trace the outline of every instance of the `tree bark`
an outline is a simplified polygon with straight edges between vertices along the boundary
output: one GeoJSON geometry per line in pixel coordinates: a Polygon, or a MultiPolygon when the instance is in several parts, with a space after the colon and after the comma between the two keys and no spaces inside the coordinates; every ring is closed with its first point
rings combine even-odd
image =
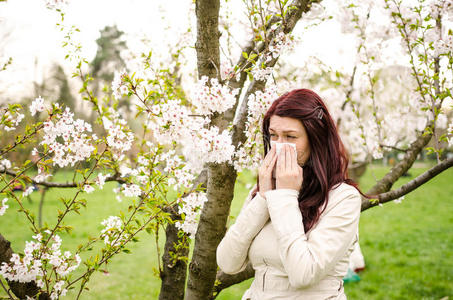
{"type": "Polygon", "coordinates": [[[218,27],[218,23],[220,4],[220,0],[197,0],[195,9],[197,20],[197,40],[195,45],[197,53],[197,59],[198,75],[199,77],[206,76],[213,78],[219,77],[220,65],[220,54],[219,41],[220,33],[218,27]]]}
{"type": "MultiPolygon", "coordinates": [[[[164,251],[162,258],[163,264],[163,269],[161,275],[161,287],[159,296],[159,300],[180,300],[184,299],[184,293],[187,270],[187,259],[189,252],[188,236],[184,233],[179,233],[183,236],[178,236],[179,229],[173,223],[167,225],[165,233],[166,233],[166,241],[164,251]],[[172,254],[177,256],[177,258],[172,258],[172,254]]],[[[176,221],[181,220],[181,216],[177,212],[178,207],[175,205],[172,210],[171,215],[171,220],[176,221]]]]}
{"type": "Polygon", "coordinates": [[[216,256],[216,249],[224,235],[226,230],[225,225],[229,214],[237,173],[232,165],[225,163],[223,164],[210,164],[208,167],[208,182],[207,193],[208,201],[205,203],[201,213],[200,220],[195,239],[195,244],[192,258],[189,269],[189,278],[187,288],[186,299],[191,300],[208,299],[211,297],[217,271],[216,256]]]}
{"type": "Polygon", "coordinates": [[[252,263],[249,263],[244,271],[241,272],[236,274],[230,275],[220,271],[217,272],[216,280],[216,284],[214,287],[213,291],[213,295],[211,299],[215,299],[219,294],[222,290],[236,284],[251,278],[254,277],[254,270],[251,264],[252,263]]]}
{"type": "MultiPolygon", "coordinates": [[[[13,294],[17,296],[20,299],[26,299],[27,296],[34,297],[40,290],[34,281],[26,283],[21,283],[16,281],[12,281],[6,280],[13,294]]],[[[0,266],[4,262],[9,264],[13,251],[10,246],[10,242],[7,240],[0,234],[0,266]]],[[[50,296],[45,292],[41,292],[39,296],[39,300],[49,300],[50,296]]]]}
{"type": "MultiPolygon", "coordinates": [[[[162,255],[163,269],[161,275],[162,282],[159,297],[160,300],[168,299],[169,300],[173,300],[184,299],[186,276],[187,278],[187,261],[183,260],[184,256],[188,260],[189,249],[188,238],[187,234],[180,232],[174,224],[168,224],[166,230],[166,240],[163,257],[162,255]],[[171,259],[171,253],[177,254],[181,259],[175,262],[175,261],[171,259]],[[188,246],[180,249],[174,248],[178,245],[188,246]]],[[[194,182],[191,190],[181,197],[186,196],[199,187],[206,189],[207,183],[207,171],[205,168],[199,175],[194,182]]],[[[170,212],[172,221],[181,220],[181,216],[177,212],[177,206],[175,205],[170,212]]]]}

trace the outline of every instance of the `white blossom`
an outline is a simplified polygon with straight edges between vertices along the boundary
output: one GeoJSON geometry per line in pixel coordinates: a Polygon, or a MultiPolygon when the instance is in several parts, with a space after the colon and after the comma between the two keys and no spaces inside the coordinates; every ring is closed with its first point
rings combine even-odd
{"type": "Polygon", "coordinates": [[[9,124],[4,124],[4,130],[7,131],[11,131],[16,129],[16,128],[24,118],[24,114],[20,113],[19,112],[19,111],[12,112],[8,110],[7,110],[4,116],[5,120],[6,121],[11,123],[9,124]]]}
{"type": "Polygon", "coordinates": [[[208,200],[205,193],[201,192],[196,193],[191,193],[186,197],[178,200],[180,204],[178,213],[185,216],[184,217],[183,221],[178,221],[175,225],[181,230],[182,230],[191,236],[195,235],[197,228],[197,219],[198,211],[203,207],[204,203],[208,200]]]}
{"type": "Polygon", "coordinates": [[[90,137],[85,133],[92,131],[91,125],[82,120],[73,120],[74,115],[67,107],[60,118],[55,121],[45,121],[43,130],[45,134],[41,143],[41,144],[49,146],[49,152],[54,153],[53,160],[53,164],[62,167],[69,165],[74,166],[77,162],[85,160],[91,156],[95,148],[90,142],[90,137]]]}
{"type": "Polygon", "coordinates": [[[273,69],[268,67],[263,69],[264,68],[255,67],[257,68],[252,69],[252,74],[254,79],[256,80],[265,81],[268,77],[271,73],[272,74],[273,69]]]}
{"type": "Polygon", "coordinates": [[[0,161],[0,171],[3,171],[11,168],[12,164],[11,163],[8,159],[4,159],[0,161]]]}
{"type": "Polygon", "coordinates": [[[402,196],[398,198],[392,201],[394,201],[394,202],[399,204],[400,202],[401,204],[403,199],[404,201],[405,196],[402,196]]]}
{"type": "Polygon", "coordinates": [[[23,197],[27,197],[28,196],[34,191],[35,187],[33,186],[29,186],[23,193],[23,197]]]}
{"type": "Polygon", "coordinates": [[[8,201],[8,198],[4,198],[2,201],[0,208],[0,216],[3,216],[5,213],[7,208],[8,210],[9,206],[5,203],[8,201]]]}
{"type": "Polygon", "coordinates": [[[53,289],[54,287],[54,290],[59,292],[60,291],[61,291],[63,286],[65,282],[64,281],[60,281],[56,283],[55,282],[53,289]]]}
{"type": "Polygon", "coordinates": [[[30,105],[30,112],[33,117],[37,112],[41,112],[45,109],[44,100],[40,95],[39,97],[34,100],[30,105]]]}
{"type": "Polygon", "coordinates": [[[112,88],[113,94],[116,99],[120,100],[123,95],[128,93],[128,89],[123,80],[123,78],[128,75],[127,74],[125,70],[123,70],[119,72],[115,70],[114,79],[112,82],[112,88]]]}
{"type": "Polygon", "coordinates": [[[129,235],[126,233],[124,233],[120,236],[123,225],[122,221],[119,217],[115,216],[111,216],[108,218],[101,222],[101,224],[106,227],[101,231],[101,238],[103,238],[106,245],[109,245],[114,247],[119,245],[128,238],[129,235]]]}
{"type": "Polygon", "coordinates": [[[42,279],[38,279],[37,281],[36,279],[36,284],[39,288],[43,288],[45,285],[44,281],[42,279]]]}
{"type": "Polygon", "coordinates": [[[127,128],[125,120],[120,118],[119,113],[113,110],[110,110],[111,115],[111,119],[104,116],[102,119],[105,130],[108,132],[107,141],[108,146],[111,148],[114,158],[119,160],[123,153],[131,149],[134,140],[134,136],[132,132],[127,128]]]}
{"type": "MultiPolygon", "coordinates": [[[[57,235],[52,236],[51,240],[52,244],[50,247],[43,247],[41,241],[43,237],[41,233],[39,233],[33,236],[34,241],[27,241],[24,250],[24,254],[22,258],[16,253],[13,254],[9,262],[10,263],[3,262],[0,268],[0,275],[6,279],[11,281],[26,282],[35,281],[39,287],[43,287],[45,284],[42,278],[43,274],[43,262],[50,264],[60,276],[64,277],[77,268],[80,264],[81,260],[77,254],[73,259],[67,250],[62,256],[60,248],[61,244],[61,238],[57,235]]],[[[67,292],[62,289],[62,283],[55,283],[54,290],[57,291],[62,291],[61,295],[67,292]]],[[[46,230],[45,234],[51,234],[50,230],[46,230]]]]}
{"type": "Polygon", "coordinates": [[[232,135],[226,130],[219,134],[219,128],[213,125],[210,129],[202,128],[198,132],[194,132],[191,140],[187,140],[183,152],[189,163],[193,166],[197,165],[201,166],[205,163],[217,163],[230,162],[235,151],[235,148],[232,144],[232,135]]]}
{"type": "Polygon", "coordinates": [[[290,35],[279,32],[269,46],[269,49],[270,55],[267,59],[269,62],[272,58],[276,58],[284,52],[293,48],[294,44],[292,40],[290,35]]]}
{"type": "MultiPolygon", "coordinates": [[[[233,67],[231,65],[224,62],[222,62],[221,65],[220,70],[221,68],[221,79],[224,80],[228,80],[235,76],[235,72],[233,67]]],[[[240,75],[239,71],[238,74],[240,75]]]]}
{"type": "Polygon", "coordinates": [[[46,4],[47,7],[51,9],[62,9],[64,7],[68,4],[68,0],[45,0],[46,4]]]}
{"type": "Polygon", "coordinates": [[[52,176],[52,174],[44,173],[40,167],[38,170],[38,174],[34,177],[34,181],[38,183],[43,182],[48,178],[52,176]]]}
{"type": "Polygon", "coordinates": [[[264,115],[273,103],[278,97],[276,86],[272,85],[267,87],[264,91],[258,91],[250,95],[247,105],[248,105],[248,112],[245,131],[246,137],[246,142],[238,147],[233,157],[234,166],[239,172],[247,168],[255,169],[261,164],[263,144],[262,140],[261,125],[264,115]]]}
{"type": "Polygon", "coordinates": [[[95,180],[95,183],[98,184],[100,189],[103,189],[105,182],[106,179],[109,175],[108,174],[104,175],[101,173],[99,173],[95,180]]]}
{"type": "Polygon", "coordinates": [[[85,185],[84,185],[83,189],[87,194],[88,192],[88,194],[93,192],[95,190],[94,187],[90,186],[92,185],[87,184],[85,185]]]}
{"type": "Polygon", "coordinates": [[[236,102],[236,96],[240,90],[238,89],[231,90],[228,86],[220,84],[216,78],[212,78],[209,80],[208,76],[203,76],[198,82],[195,87],[192,96],[192,103],[195,107],[197,113],[205,115],[209,115],[215,112],[222,113],[229,109],[233,107],[236,102]]]}
{"type": "Polygon", "coordinates": [[[453,147],[453,120],[449,125],[447,131],[449,133],[448,142],[449,147],[453,147]]]}
{"type": "Polygon", "coordinates": [[[123,194],[127,197],[136,197],[140,196],[141,192],[141,190],[139,186],[135,184],[124,184],[122,185],[123,191],[122,189],[123,194]]]}

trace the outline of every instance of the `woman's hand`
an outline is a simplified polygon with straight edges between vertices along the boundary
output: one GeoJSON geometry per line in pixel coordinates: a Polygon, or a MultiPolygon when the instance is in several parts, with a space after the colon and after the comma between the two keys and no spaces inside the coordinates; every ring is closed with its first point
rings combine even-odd
{"type": "Polygon", "coordinates": [[[285,144],[278,156],[277,162],[276,173],[276,189],[291,189],[299,191],[302,185],[303,179],[303,169],[298,165],[297,160],[296,151],[291,147],[285,144]]]}
{"type": "Polygon", "coordinates": [[[258,172],[259,178],[259,192],[262,197],[264,197],[264,193],[268,191],[273,189],[272,176],[272,172],[274,168],[277,158],[275,147],[272,147],[269,152],[268,152],[261,165],[258,172]]]}

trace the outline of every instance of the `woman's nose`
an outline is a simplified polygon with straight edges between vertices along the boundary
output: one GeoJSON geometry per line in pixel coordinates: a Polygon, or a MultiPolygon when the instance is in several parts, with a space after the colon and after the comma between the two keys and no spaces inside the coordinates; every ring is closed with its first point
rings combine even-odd
{"type": "Polygon", "coordinates": [[[286,142],[286,138],[282,136],[278,137],[278,138],[277,142],[280,143],[285,143],[286,142]]]}

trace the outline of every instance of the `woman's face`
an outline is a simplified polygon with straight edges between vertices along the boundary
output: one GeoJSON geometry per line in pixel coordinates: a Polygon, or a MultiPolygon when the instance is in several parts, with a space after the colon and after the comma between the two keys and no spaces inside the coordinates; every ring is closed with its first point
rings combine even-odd
{"type": "Polygon", "coordinates": [[[309,157],[310,153],[310,146],[307,134],[305,128],[302,123],[298,120],[293,118],[287,117],[281,117],[276,115],[272,115],[270,119],[269,133],[270,135],[271,141],[275,141],[281,143],[292,143],[296,145],[297,157],[298,164],[302,166],[306,163],[309,157]]]}

